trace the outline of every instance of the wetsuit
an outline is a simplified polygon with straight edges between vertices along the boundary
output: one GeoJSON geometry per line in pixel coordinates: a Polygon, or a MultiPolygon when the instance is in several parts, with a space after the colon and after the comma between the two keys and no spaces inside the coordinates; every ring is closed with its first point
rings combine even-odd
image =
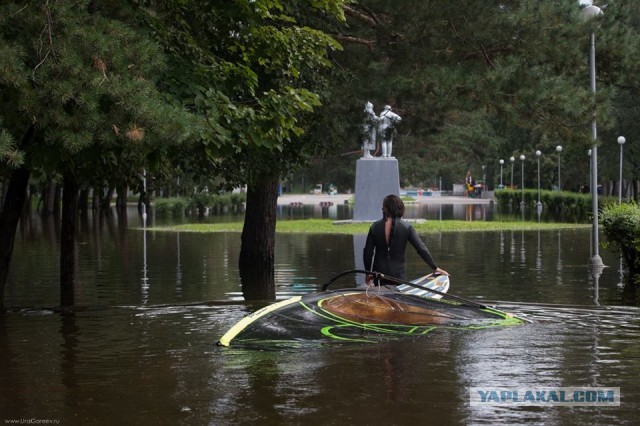
{"type": "Polygon", "coordinates": [[[365,247],[363,251],[364,261],[364,266],[367,271],[372,271],[379,272],[394,277],[406,280],[405,253],[407,242],[411,243],[419,255],[434,271],[437,267],[429,251],[414,229],[409,223],[399,219],[395,219],[391,229],[390,242],[387,246],[385,235],[385,218],[372,224],[368,233],[365,247]]]}

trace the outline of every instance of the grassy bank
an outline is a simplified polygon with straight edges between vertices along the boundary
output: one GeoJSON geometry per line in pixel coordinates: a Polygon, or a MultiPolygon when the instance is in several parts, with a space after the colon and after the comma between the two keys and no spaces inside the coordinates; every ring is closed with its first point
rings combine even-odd
{"type": "MultiPolygon", "coordinates": [[[[591,224],[543,223],[518,221],[514,222],[497,222],[452,220],[434,221],[413,224],[414,228],[420,233],[463,232],[495,231],[504,230],[542,230],[565,229],[580,229],[589,228],[591,224]]],[[[352,223],[334,224],[334,220],[326,219],[307,219],[305,220],[281,220],[277,222],[277,233],[308,233],[331,234],[363,234],[367,233],[370,223],[352,223]]],[[[233,223],[199,224],[187,224],[175,226],[149,228],[154,231],[161,231],[200,232],[204,233],[219,232],[242,232],[243,222],[235,222],[233,223]]]]}

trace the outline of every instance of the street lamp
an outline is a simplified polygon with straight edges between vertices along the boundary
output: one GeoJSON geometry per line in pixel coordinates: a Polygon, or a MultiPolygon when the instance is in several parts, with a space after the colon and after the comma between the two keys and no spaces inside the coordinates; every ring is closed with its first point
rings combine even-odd
{"type": "Polygon", "coordinates": [[[510,157],[511,167],[511,182],[510,184],[512,190],[513,188],[513,177],[514,167],[515,157],[513,156],[510,157]]]}
{"type": "Polygon", "coordinates": [[[536,206],[538,210],[540,210],[542,205],[541,206],[540,195],[540,158],[542,154],[540,150],[536,150],[535,155],[536,153],[537,161],[537,165],[538,195],[538,200],[536,206]]]}
{"type": "Polygon", "coordinates": [[[559,145],[556,147],[556,151],[558,154],[558,191],[561,191],[561,157],[560,153],[562,152],[562,147],[563,146],[559,145]]]}
{"type": "Polygon", "coordinates": [[[522,153],[519,158],[520,158],[521,162],[521,181],[522,193],[522,197],[520,205],[521,205],[521,209],[524,209],[525,202],[524,201],[524,193],[525,189],[524,182],[524,163],[525,157],[522,153]]]}
{"type": "Polygon", "coordinates": [[[620,146],[620,165],[619,169],[620,173],[619,178],[619,204],[621,204],[622,194],[622,181],[623,159],[623,145],[625,144],[626,140],[624,136],[618,136],[617,141],[620,146]]]}
{"type": "MultiPolygon", "coordinates": [[[[594,116],[592,122],[592,130],[593,146],[591,152],[591,163],[592,171],[591,175],[592,199],[592,214],[593,218],[592,227],[592,235],[593,255],[591,259],[591,266],[594,268],[600,268],[605,267],[599,254],[598,217],[598,197],[597,184],[598,180],[597,175],[597,127],[594,110],[594,116]]],[[[592,29],[590,40],[590,82],[591,90],[595,100],[596,88],[595,61],[595,31],[592,29]]],[[[578,0],[579,4],[584,7],[581,12],[584,19],[587,20],[603,15],[601,8],[594,6],[592,0],[578,0]]]]}
{"type": "Polygon", "coordinates": [[[504,188],[503,187],[503,170],[504,160],[502,159],[499,160],[500,168],[500,189],[504,188]]]}
{"type": "Polygon", "coordinates": [[[482,165],[482,176],[483,182],[482,180],[481,198],[485,198],[486,185],[486,180],[485,165],[482,165]]]}

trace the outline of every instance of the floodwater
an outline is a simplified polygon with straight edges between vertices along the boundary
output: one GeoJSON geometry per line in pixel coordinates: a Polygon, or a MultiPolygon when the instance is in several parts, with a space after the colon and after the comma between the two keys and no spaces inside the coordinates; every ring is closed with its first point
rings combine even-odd
{"type": "MultiPolygon", "coordinates": [[[[214,344],[233,323],[268,302],[244,302],[236,264],[240,245],[239,233],[201,234],[152,232],[136,229],[140,221],[133,216],[119,224],[117,219],[85,223],[78,239],[77,312],[64,314],[53,309],[58,302],[57,268],[58,256],[55,225],[34,221],[20,228],[5,304],[10,310],[0,321],[0,419],[70,424],[299,425],[530,424],[637,424],[640,407],[640,310],[632,303],[636,298],[624,291],[618,253],[600,250],[607,267],[599,277],[591,276],[587,264],[590,254],[588,230],[427,234],[423,237],[439,264],[453,275],[450,293],[497,306],[533,321],[527,325],[479,330],[440,330],[424,336],[365,344],[332,341],[298,342],[290,347],[222,348],[214,344]],[[472,387],[522,389],[582,387],[620,388],[620,406],[546,407],[497,403],[472,406],[469,395],[472,387]]],[[[276,246],[276,281],[278,298],[317,290],[334,274],[357,267],[362,236],[324,235],[278,235],[276,246]]],[[[408,275],[417,276],[426,272],[419,258],[409,251],[408,275]]]]}

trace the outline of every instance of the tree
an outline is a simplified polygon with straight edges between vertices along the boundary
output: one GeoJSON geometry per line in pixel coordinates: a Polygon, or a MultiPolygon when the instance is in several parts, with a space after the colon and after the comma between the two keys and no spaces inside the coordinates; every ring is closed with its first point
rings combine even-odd
{"type": "Polygon", "coordinates": [[[108,176],[113,179],[120,174],[117,166],[126,161],[127,171],[140,170],[155,156],[159,158],[168,146],[178,143],[186,136],[184,130],[191,118],[181,108],[170,104],[157,89],[155,83],[165,66],[162,53],[154,42],[138,28],[134,29],[137,17],[136,11],[125,4],[95,1],[77,2],[73,1],[41,2],[32,1],[25,4],[3,4],[0,8],[0,68],[7,71],[0,76],[0,92],[2,96],[0,115],[3,125],[2,173],[10,176],[9,187],[0,219],[0,293],[2,295],[11,258],[16,228],[30,175],[35,171],[47,176],[62,176],[64,185],[60,274],[61,306],[74,305],[75,235],[76,204],[78,188],[98,175],[108,176]]]}
{"type": "MultiPolygon", "coordinates": [[[[397,2],[382,0],[365,0],[345,8],[348,27],[332,29],[345,48],[332,56],[342,71],[341,78],[333,80],[334,117],[345,117],[343,123],[334,125],[335,139],[344,142],[339,152],[351,152],[359,143],[355,126],[365,101],[372,101],[378,110],[386,103],[391,104],[404,118],[394,151],[399,159],[403,184],[419,184],[442,175],[447,182],[460,181],[469,168],[478,176],[480,165],[497,165],[498,159],[521,153],[531,158],[537,148],[550,152],[560,143],[567,148],[567,155],[578,151],[582,157],[592,142],[589,129],[594,110],[602,134],[615,126],[616,95],[623,85],[630,88],[638,66],[637,26],[638,12],[620,2],[607,8],[604,16],[596,22],[583,23],[577,2],[506,1],[498,3],[454,1],[405,1],[400,8],[397,2]],[[588,47],[591,25],[598,25],[598,94],[595,104],[589,88],[588,47]]],[[[583,160],[567,164],[567,176],[578,175],[583,160]]],[[[341,160],[330,158],[320,166],[330,170],[341,160]]]]}
{"type": "MultiPolygon", "coordinates": [[[[167,82],[168,90],[190,108],[205,117],[210,127],[202,142],[191,146],[190,165],[203,173],[222,176],[227,186],[247,185],[247,203],[239,264],[246,287],[272,289],[273,278],[277,189],[279,180],[309,158],[318,142],[301,138],[309,123],[305,120],[321,103],[318,91],[325,82],[319,71],[329,66],[328,52],[340,47],[330,36],[307,24],[342,19],[342,0],[277,1],[257,0],[253,2],[232,1],[221,4],[194,1],[176,2],[168,1],[148,2],[154,8],[151,23],[166,51],[173,55],[173,70],[167,82]]],[[[247,291],[248,297],[261,297],[253,292],[247,291]]]]}

